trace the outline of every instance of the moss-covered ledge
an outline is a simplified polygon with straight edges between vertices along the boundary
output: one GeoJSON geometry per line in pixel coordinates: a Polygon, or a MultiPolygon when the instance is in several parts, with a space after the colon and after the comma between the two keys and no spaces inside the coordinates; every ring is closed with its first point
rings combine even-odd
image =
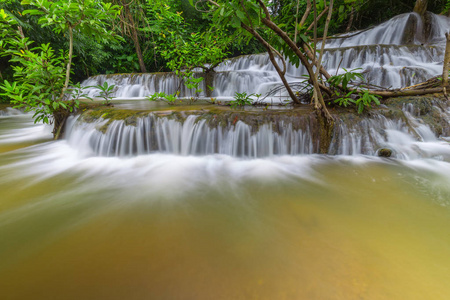
{"type": "Polygon", "coordinates": [[[250,107],[234,109],[228,106],[223,106],[208,104],[180,106],[167,106],[148,109],[131,109],[118,107],[106,106],[99,103],[83,103],[78,111],[83,122],[91,123],[100,120],[106,120],[98,130],[104,133],[113,121],[123,121],[126,125],[135,126],[138,119],[147,117],[171,119],[183,123],[191,115],[197,116],[195,122],[205,122],[211,129],[220,127],[228,129],[235,126],[240,121],[250,126],[253,132],[258,131],[262,125],[271,124],[272,130],[278,133],[284,132],[288,127],[294,130],[308,130],[318,151],[320,144],[329,145],[332,140],[338,138],[338,126],[345,125],[350,128],[354,128],[364,123],[365,120],[383,117],[389,120],[398,121],[406,125],[411,133],[415,135],[414,124],[410,124],[410,119],[405,112],[410,113],[432,129],[437,136],[450,136],[450,125],[448,121],[448,116],[445,112],[449,107],[448,101],[444,98],[433,96],[422,96],[418,97],[402,97],[387,99],[382,105],[358,115],[354,109],[344,108],[338,106],[330,108],[330,112],[336,121],[336,127],[332,129],[333,134],[326,136],[330,141],[323,141],[325,135],[320,132],[321,128],[317,115],[309,105],[286,108],[273,107],[269,108],[263,107],[250,107]]]}

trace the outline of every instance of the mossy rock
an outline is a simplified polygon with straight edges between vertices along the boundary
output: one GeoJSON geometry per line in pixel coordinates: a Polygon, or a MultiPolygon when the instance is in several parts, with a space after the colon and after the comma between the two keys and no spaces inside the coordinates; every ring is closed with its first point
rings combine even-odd
{"type": "Polygon", "coordinates": [[[382,148],[377,151],[377,155],[380,157],[385,157],[387,158],[392,156],[393,152],[391,149],[386,148],[382,148]]]}

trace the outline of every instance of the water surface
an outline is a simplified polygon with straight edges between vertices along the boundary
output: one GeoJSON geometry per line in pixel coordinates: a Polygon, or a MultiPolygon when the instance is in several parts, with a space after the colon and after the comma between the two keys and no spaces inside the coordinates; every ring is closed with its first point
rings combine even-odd
{"type": "Polygon", "coordinates": [[[49,127],[33,125],[29,116],[0,117],[0,283],[1,299],[284,299],[446,299],[450,296],[450,210],[450,163],[436,159],[395,160],[363,156],[321,156],[317,155],[275,156],[258,159],[235,158],[227,155],[183,156],[157,153],[125,158],[88,156],[64,141],[52,141],[49,127]]]}

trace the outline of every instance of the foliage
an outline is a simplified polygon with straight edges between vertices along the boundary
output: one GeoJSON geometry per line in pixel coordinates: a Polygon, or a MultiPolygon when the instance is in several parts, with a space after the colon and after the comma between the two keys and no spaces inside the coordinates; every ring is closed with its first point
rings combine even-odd
{"type": "Polygon", "coordinates": [[[442,11],[442,13],[447,14],[450,9],[450,0],[446,0],[448,1],[446,2],[444,7],[442,11]]]}
{"type": "Polygon", "coordinates": [[[369,90],[365,89],[354,89],[348,92],[349,86],[348,88],[349,83],[350,83],[356,79],[364,80],[364,76],[357,70],[362,70],[359,68],[350,70],[350,71],[344,68],[345,73],[333,76],[330,77],[327,82],[332,86],[337,97],[333,102],[341,106],[346,107],[351,105],[355,105],[358,113],[360,114],[366,109],[370,109],[373,103],[380,106],[379,96],[371,94],[369,90]],[[343,91],[347,91],[345,95],[342,94],[343,91]]]}
{"type": "Polygon", "coordinates": [[[245,92],[240,93],[236,92],[234,98],[234,100],[230,101],[230,104],[232,108],[241,107],[247,105],[252,105],[253,100],[251,97],[255,95],[253,94],[249,94],[249,95],[245,92]]]}
{"type": "Polygon", "coordinates": [[[348,84],[358,78],[364,81],[364,77],[361,72],[357,72],[357,71],[362,69],[360,68],[353,69],[349,71],[348,70],[344,68],[342,69],[346,72],[345,73],[336,75],[335,76],[331,76],[327,81],[332,87],[337,87],[341,85],[343,90],[347,90],[348,86],[348,84]]]}
{"type": "Polygon", "coordinates": [[[334,103],[337,103],[338,105],[346,107],[352,104],[356,106],[358,114],[360,114],[366,109],[370,109],[375,102],[376,105],[380,105],[379,96],[371,94],[369,90],[364,89],[357,91],[352,91],[345,95],[334,100],[334,103]]]}
{"type": "Polygon", "coordinates": [[[97,0],[70,1],[62,0],[57,1],[37,0],[22,0],[22,5],[30,5],[35,7],[22,12],[25,16],[27,14],[40,16],[38,22],[42,27],[52,27],[53,31],[58,34],[68,34],[69,40],[69,52],[64,89],[68,87],[73,54],[73,48],[74,40],[73,33],[75,29],[78,34],[85,35],[99,43],[109,40],[115,40],[118,38],[113,32],[108,30],[109,25],[108,21],[115,18],[120,12],[119,6],[97,0]]]}
{"type": "Polygon", "coordinates": [[[345,96],[339,97],[339,94],[337,94],[338,98],[334,100],[334,103],[336,103],[340,106],[342,106],[346,107],[353,103],[354,105],[355,101],[353,98],[350,97],[353,95],[354,91],[352,91],[348,93],[345,96]]]}
{"type": "MultiPolygon", "coordinates": [[[[152,101],[161,101],[165,102],[170,105],[175,105],[178,99],[177,95],[175,94],[167,94],[164,92],[158,92],[160,93],[156,93],[150,96],[146,96],[147,100],[152,101]]],[[[181,103],[181,100],[180,101],[181,103]]]]}
{"type": "Polygon", "coordinates": [[[104,102],[102,102],[106,105],[111,105],[111,101],[113,97],[111,96],[114,91],[115,85],[109,85],[108,82],[104,81],[103,85],[90,86],[99,89],[100,91],[99,95],[97,97],[103,98],[104,102]]]}
{"type": "Polygon", "coordinates": [[[137,60],[137,56],[136,53],[125,53],[115,58],[112,64],[112,67],[114,71],[108,71],[105,73],[127,73],[135,71],[139,69],[139,64],[137,60]]]}
{"type": "Polygon", "coordinates": [[[194,78],[192,73],[191,73],[186,77],[185,82],[185,86],[189,89],[193,89],[194,91],[195,97],[198,98],[200,93],[203,91],[200,87],[200,83],[205,79],[202,77],[194,78]]]}
{"type": "Polygon", "coordinates": [[[2,95],[8,97],[10,101],[17,108],[23,108],[27,111],[31,110],[35,111],[35,122],[42,121],[46,123],[51,123],[50,118],[55,111],[62,109],[73,110],[74,106],[70,103],[63,101],[63,94],[61,94],[64,84],[64,79],[65,64],[67,60],[67,53],[61,51],[57,56],[49,44],[45,44],[29,49],[32,43],[26,38],[21,37],[18,32],[11,30],[11,25],[17,24],[15,20],[5,13],[4,10],[0,10],[0,37],[2,37],[0,44],[1,56],[10,56],[10,60],[14,73],[14,81],[10,82],[6,80],[0,87],[2,91],[2,95]]]}
{"type": "Polygon", "coordinates": [[[233,40],[226,32],[214,30],[204,24],[203,19],[195,20],[201,24],[190,24],[183,16],[177,1],[168,1],[163,3],[157,0],[149,0],[146,9],[146,14],[148,26],[141,29],[144,33],[152,36],[152,46],[155,56],[160,56],[165,62],[168,69],[172,71],[192,70],[198,67],[208,71],[224,60],[230,52],[226,50],[233,40]]]}
{"type": "Polygon", "coordinates": [[[75,28],[78,32],[90,37],[98,42],[102,42],[106,40],[115,39],[117,35],[113,32],[108,30],[109,26],[108,21],[116,17],[120,12],[120,7],[107,2],[102,2],[98,0],[68,1],[58,0],[60,1],[38,0],[22,0],[21,4],[34,6],[34,8],[23,11],[23,14],[27,14],[40,16],[38,23],[43,27],[51,26],[54,32],[58,34],[65,33],[75,28]]]}
{"type": "Polygon", "coordinates": [[[88,88],[87,86],[83,87],[79,83],[76,84],[68,88],[67,90],[70,94],[69,95],[69,99],[73,102],[75,103],[75,107],[79,107],[79,100],[82,98],[92,100],[89,96],[88,98],[88,94],[84,93],[83,90],[88,88]]]}
{"type": "Polygon", "coordinates": [[[357,108],[358,113],[360,114],[364,111],[365,107],[366,109],[370,109],[372,105],[372,102],[376,104],[376,105],[380,105],[379,96],[371,94],[370,91],[366,90],[361,90],[359,93],[360,97],[355,101],[355,104],[357,108]]]}
{"type": "MultiPolygon", "coordinates": [[[[98,42],[105,40],[115,39],[114,34],[107,30],[109,18],[116,16],[120,11],[119,7],[97,0],[71,1],[23,0],[22,5],[32,6],[31,8],[23,11],[20,15],[40,16],[37,23],[43,27],[51,27],[56,34],[68,34],[69,40],[69,51],[60,50],[57,56],[49,43],[29,49],[32,43],[29,39],[25,37],[21,26],[15,32],[13,27],[19,25],[16,17],[2,9],[0,13],[0,35],[1,39],[0,46],[2,56],[8,56],[14,72],[14,82],[5,81],[1,88],[3,95],[8,97],[17,107],[35,111],[35,121],[52,122],[52,116],[55,123],[54,133],[57,135],[65,121],[68,113],[78,106],[78,99],[70,101],[66,99],[68,95],[66,91],[70,82],[71,65],[73,54],[73,34],[75,27],[77,35],[85,35],[98,42]]],[[[71,89],[69,95],[74,93],[71,89]]]]}

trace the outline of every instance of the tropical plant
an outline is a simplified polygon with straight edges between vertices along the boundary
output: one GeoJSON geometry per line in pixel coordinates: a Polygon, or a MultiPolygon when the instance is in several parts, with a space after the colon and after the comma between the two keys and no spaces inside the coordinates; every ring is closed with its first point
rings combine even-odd
{"type": "Polygon", "coordinates": [[[354,91],[350,91],[350,92],[343,96],[340,96],[338,92],[337,94],[338,98],[334,100],[334,103],[338,104],[340,106],[346,107],[350,105],[355,103],[355,101],[351,96],[353,95],[354,91]]]}
{"type": "Polygon", "coordinates": [[[354,104],[359,115],[366,109],[370,109],[374,105],[380,105],[380,96],[374,95],[368,90],[364,89],[361,89],[357,91],[354,90],[349,92],[349,93],[334,100],[334,102],[340,106],[346,107],[354,104]]]}
{"type": "Polygon", "coordinates": [[[0,55],[10,57],[9,61],[12,65],[14,81],[5,80],[0,87],[3,96],[8,97],[13,105],[26,111],[34,111],[35,122],[43,121],[45,123],[50,123],[53,121],[51,117],[61,109],[71,111],[75,108],[63,99],[61,92],[64,86],[65,77],[64,76],[65,67],[64,66],[67,60],[67,53],[60,51],[58,56],[49,44],[43,44],[37,47],[31,48],[32,42],[22,36],[19,31],[12,30],[13,26],[18,23],[10,16],[0,9],[0,38],[1,36],[0,47],[0,55]]]}
{"type": "Polygon", "coordinates": [[[185,86],[189,89],[193,90],[195,96],[190,98],[191,100],[191,102],[195,102],[198,98],[203,90],[203,89],[200,88],[200,84],[204,79],[203,77],[199,77],[197,78],[193,77],[193,74],[190,74],[190,76],[186,78],[185,79],[185,86]]]}
{"type": "Polygon", "coordinates": [[[111,96],[114,91],[115,85],[109,85],[107,81],[106,81],[101,85],[92,86],[90,87],[96,88],[100,90],[100,93],[96,96],[102,98],[103,98],[104,102],[102,102],[106,105],[111,105],[111,100],[114,98],[111,96]]]}
{"type": "Polygon", "coordinates": [[[380,105],[380,101],[379,100],[380,96],[374,95],[369,92],[371,91],[365,90],[360,90],[359,92],[359,96],[360,96],[355,102],[355,104],[357,108],[357,111],[360,115],[364,110],[365,109],[370,109],[374,102],[376,105],[380,105]]]}
{"type": "Polygon", "coordinates": [[[32,15],[40,16],[39,23],[42,27],[52,26],[54,33],[68,35],[69,39],[69,51],[60,51],[58,56],[49,44],[44,44],[30,49],[32,43],[24,34],[15,17],[10,13],[0,9],[0,47],[2,56],[8,56],[13,69],[15,82],[5,81],[1,89],[4,95],[11,99],[12,103],[17,107],[35,111],[35,121],[41,121],[54,124],[53,132],[56,139],[61,132],[66,119],[71,111],[78,106],[78,101],[68,101],[67,90],[69,86],[73,53],[74,33],[87,35],[92,39],[99,41],[112,40],[116,39],[115,35],[107,30],[108,25],[107,21],[115,16],[120,12],[120,8],[98,0],[70,1],[24,0],[21,5],[28,5],[36,7],[23,11],[21,15],[32,15]]]}
{"type": "Polygon", "coordinates": [[[345,92],[348,88],[348,84],[358,78],[363,81],[364,77],[361,72],[357,71],[362,69],[360,68],[353,69],[348,71],[347,69],[343,68],[344,72],[343,74],[339,74],[334,76],[331,76],[327,81],[331,86],[336,88],[337,87],[342,86],[342,88],[345,92]]]}
{"type": "Polygon", "coordinates": [[[39,23],[43,27],[51,26],[55,33],[60,34],[68,35],[69,39],[69,50],[64,87],[62,94],[69,84],[70,78],[70,73],[73,55],[74,33],[75,29],[79,34],[86,34],[98,42],[102,43],[108,40],[115,40],[121,38],[113,32],[108,30],[109,25],[108,21],[114,19],[120,12],[120,7],[116,5],[98,0],[68,1],[61,0],[57,1],[41,0],[23,0],[21,5],[30,5],[36,7],[23,11],[24,16],[27,14],[40,16],[39,23]]]}
{"type": "Polygon", "coordinates": [[[240,93],[236,92],[234,98],[234,100],[230,101],[231,108],[242,107],[246,105],[252,105],[253,101],[254,100],[250,97],[254,96],[254,94],[248,94],[245,92],[240,93]]]}
{"type": "MultiPolygon", "coordinates": [[[[178,99],[177,94],[167,94],[164,92],[160,92],[156,93],[146,97],[148,101],[161,101],[165,102],[170,105],[176,105],[178,99]]],[[[179,102],[181,103],[182,101],[180,100],[179,102]]]]}

